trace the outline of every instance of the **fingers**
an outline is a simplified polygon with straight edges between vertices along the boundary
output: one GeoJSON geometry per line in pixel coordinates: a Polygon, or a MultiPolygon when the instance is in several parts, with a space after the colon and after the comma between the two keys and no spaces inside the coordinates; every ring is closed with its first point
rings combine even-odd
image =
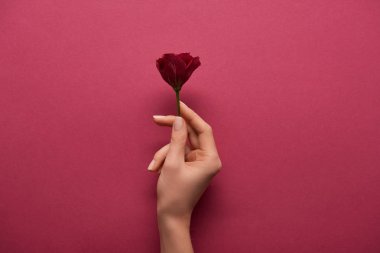
{"type": "Polygon", "coordinates": [[[195,131],[198,135],[198,137],[200,149],[211,152],[217,152],[211,126],[208,124],[197,114],[185,104],[181,101],[180,102],[180,106],[181,114],[182,116],[195,131]]]}
{"type": "Polygon", "coordinates": [[[148,171],[158,171],[158,170],[162,165],[167,155],[169,148],[169,143],[158,150],[155,154],[153,159],[149,165],[148,167],[148,171]]]}
{"type": "MultiPolygon", "coordinates": [[[[172,126],[176,116],[170,115],[165,116],[159,115],[154,115],[153,118],[156,124],[163,126],[172,126]]],[[[189,139],[192,147],[196,149],[200,148],[198,137],[198,136],[195,131],[194,131],[190,125],[187,125],[187,129],[189,134],[189,139]]]]}
{"type": "MultiPolygon", "coordinates": [[[[193,147],[201,149],[210,153],[217,153],[217,151],[213,135],[211,126],[207,123],[197,114],[185,104],[181,101],[180,108],[182,116],[188,124],[188,129],[190,141],[193,147]]],[[[161,125],[168,126],[172,125],[176,117],[171,115],[167,116],[160,116],[156,115],[158,116],[154,116],[154,120],[157,124],[161,125]]]]}
{"type": "Polygon", "coordinates": [[[166,115],[168,116],[160,115],[153,115],[153,118],[156,124],[163,126],[172,126],[173,123],[176,117],[177,116],[171,115],[166,115]]]}
{"type": "Polygon", "coordinates": [[[199,149],[200,147],[199,140],[197,135],[190,125],[188,125],[187,130],[188,128],[189,138],[190,142],[193,148],[195,149],[199,149]]]}
{"type": "MultiPolygon", "coordinates": [[[[169,148],[169,144],[166,144],[166,145],[159,149],[155,154],[152,161],[151,162],[148,167],[148,171],[155,172],[160,172],[163,164],[167,155],[169,148]]],[[[188,154],[192,152],[191,151],[190,146],[186,145],[185,150],[185,157],[188,157],[188,154]]]]}
{"type": "Polygon", "coordinates": [[[197,160],[197,150],[191,150],[191,151],[186,153],[186,162],[192,162],[197,160]]]}
{"type": "Polygon", "coordinates": [[[173,124],[172,131],[171,140],[169,148],[165,162],[168,166],[169,167],[173,168],[177,168],[181,166],[185,161],[185,156],[187,137],[188,133],[186,124],[185,119],[184,121],[182,117],[176,117],[173,124]]]}
{"type": "Polygon", "coordinates": [[[203,119],[185,104],[184,102],[180,101],[180,106],[181,114],[194,129],[197,133],[200,133],[206,131],[209,126],[203,119]]]}

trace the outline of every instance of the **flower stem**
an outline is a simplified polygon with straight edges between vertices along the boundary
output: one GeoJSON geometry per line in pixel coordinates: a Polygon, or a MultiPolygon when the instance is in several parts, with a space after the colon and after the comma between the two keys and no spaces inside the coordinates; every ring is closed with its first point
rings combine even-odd
{"type": "Polygon", "coordinates": [[[180,102],[179,104],[180,100],[179,94],[180,90],[176,90],[175,92],[176,92],[177,107],[177,115],[180,116],[180,102]]]}

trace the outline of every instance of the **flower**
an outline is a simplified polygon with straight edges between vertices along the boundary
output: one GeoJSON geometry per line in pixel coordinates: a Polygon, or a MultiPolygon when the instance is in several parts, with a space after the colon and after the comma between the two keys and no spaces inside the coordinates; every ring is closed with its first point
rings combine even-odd
{"type": "Polygon", "coordinates": [[[163,79],[175,90],[180,90],[185,82],[189,79],[194,70],[200,66],[199,57],[193,57],[188,53],[175,54],[171,53],[167,53],[160,58],[156,61],[156,65],[163,79]]]}
{"type": "Polygon", "coordinates": [[[177,105],[178,115],[180,115],[179,102],[179,93],[181,89],[185,82],[189,79],[191,75],[194,71],[196,69],[201,65],[199,57],[193,57],[188,53],[172,54],[174,53],[166,53],[160,58],[156,62],[156,66],[160,73],[163,79],[173,88],[176,93],[177,101],[177,105]]]}

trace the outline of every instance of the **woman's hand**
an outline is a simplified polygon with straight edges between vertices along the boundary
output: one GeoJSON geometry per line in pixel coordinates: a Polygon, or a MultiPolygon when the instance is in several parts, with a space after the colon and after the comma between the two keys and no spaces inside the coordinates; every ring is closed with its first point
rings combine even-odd
{"type": "MultiPolygon", "coordinates": [[[[222,166],[213,137],[212,128],[198,115],[182,102],[180,106],[182,117],[171,116],[154,116],[154,121],[159,125],[168,126],[172,126],[171,142],[158,150],[147,170],[159,173],[159,177],[157,185],[157,211],[161,240],[161,246],[162,252],[171,252],[169,249],[168,233],[172,232],[175,234],[189,239],[188,230],[190,223],[191,214],[194,207],[214,176],[219,172],[222,166]],[[166,236],[162,235],[166,232],[166,236]],[[173,229],[178,231],[174,232],[173,229]]],[[[174,248],[179,252],[193,252],[188,251],[184,248],[174,248]]],[[[178,247],[185,247],[183,243],[178,247]]]]}

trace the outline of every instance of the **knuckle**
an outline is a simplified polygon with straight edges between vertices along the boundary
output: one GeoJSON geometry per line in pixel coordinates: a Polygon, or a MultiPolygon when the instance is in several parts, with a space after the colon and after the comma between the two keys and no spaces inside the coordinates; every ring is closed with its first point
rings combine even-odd
{"type": "Polygon", "coordinates": [[[161,159],[161,155],[159,153],[155,153],[153,157],[154,160],[157,161],[161,159]]]}
{"type": "Polygon", "coordinates": [[[220,172],[220,171],[222,168],[222,163],[220,159],[219,159],[216,161],[215,168],[216,173],[220,172]]]}
{"type": "Polygon", "coordinates": [[[181,142],[185,142],[187,138],[187,133],[176,133],[178,134],[173,134],[171,137],[171,143],[181,142]]]}
{"type": "Polygon", "coordinates": [[[220,171],[222,167],[222,163],[220,159],[218,158],[216,165],[217,169],[220,171]]]}
{"type": "Polygon", "coordinates": [[[219,173],[222,167],[222,163],[221,160],[218,155],[214,155],[212,159],[212,163],[211,163],[212,168],[211,173],[214,175],[218,173],[218,171],[219,173]]]}
{"type": "Polygon", "coordinates": [[[212,127],[210,127],[212,126],[207,123],[205,123],[204,127],[204,131],[210,133],[214,132],[213,131],[212,127]]]}
{"type": "Polygon", "coordinates": [[[169,148],[169,144],[168,144],[164,146],[155,153],[153,157],[153,160],[157,161],[155,162],[165,159],[166,156],[169,148]]]}
{"type": "Polygon", "coordinates": [[[164,163],[163,167],[165,167],[165,169],[170,169],[168,170],[174,169],[175,165],[175,163],[169,159],[166,159],[164,163]]]}

